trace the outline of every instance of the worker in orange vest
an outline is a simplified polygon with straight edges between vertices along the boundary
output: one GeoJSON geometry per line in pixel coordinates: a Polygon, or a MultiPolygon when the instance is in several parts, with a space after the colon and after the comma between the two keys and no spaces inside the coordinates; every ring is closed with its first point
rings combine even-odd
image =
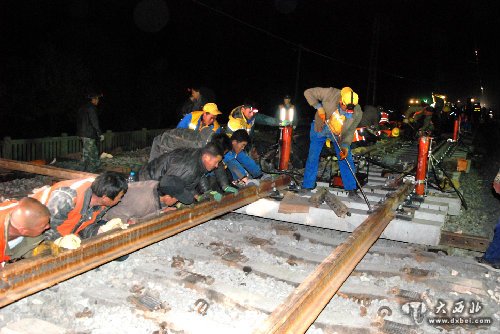
{"type": "Polygon", "coordinates": [[[97,234],[101,225],[94,223],[99,222],[109,208],[117,204],[128,189],[128,185],[124,176],[115,172],[105,172],[95,178],[88,178],[62,181],[57,183],[50,187],[43,188],[32,196],[47,206],[51,214],[51,225],[49,230],[45,232],[47,239],[53,240],[73,233],[83,239],[93,236],[97,234]]]}
{"type": "Polygon", "coordinates": [[[19,201],[11,200],[0,203],[0,264],[4,264],[6,261],[19,259],[30,255],[31,251],[43,240],[42,232],[49,228],[50,213],[48,208],[35,199],[27,197],[19,201]]]}

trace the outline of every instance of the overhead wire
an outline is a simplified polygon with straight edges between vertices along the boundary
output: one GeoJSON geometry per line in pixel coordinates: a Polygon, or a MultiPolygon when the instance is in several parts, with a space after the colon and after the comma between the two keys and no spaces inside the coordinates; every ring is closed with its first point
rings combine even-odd
{"type": "MultiPolygon", "coordinates": [[[[231,19],[243,25],[260,32],[268,36],[276,39],[297,49],[299,49],[329,60],[335,62],[353,67],[364,70],[368,70],[368,67],[358,64],[353,63],[336,58],[319,51],[314,50],[307,47],[299,43],[290,40],[269,31],[265,29],[245,21],[219,9],[213,7],[207,4],[197,0],[192,0],[192,2],[196,4],[206,8],[220,15],[231,19]]],[[[402,75],[379,69],[377,71],[386,75],[393,77],[397,79],[410,81],[425,84],[433,84],[432,82],[423,80],[409,78],[402,75]]]]}

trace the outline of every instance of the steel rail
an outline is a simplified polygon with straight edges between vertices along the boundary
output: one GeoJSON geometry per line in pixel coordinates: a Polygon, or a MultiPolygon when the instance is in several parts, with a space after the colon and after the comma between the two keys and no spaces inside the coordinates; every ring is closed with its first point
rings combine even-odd
{"type": "Polygon", "coordinates": [[[170,212],[157,218],[133,225],[125,230],[115,230],[83,241],[80,248],[73,250],[65,250],[56,256],[48,255],[24,260],[8,265],[0,270],[0,308],[24,297],[54,285],[60,282],[97,267],[112,260],[169,237],[248,204],[268,195],[273,188],[282,188],[287,187],[291,179],[287,176],[280,176],[273,180],[262,181],[258,187],[252,186],[241,189],[237,195],[232,194],[224,196],[221,202],[210,201],[198,204],[193,207],[170,212]]]}
{"type": "Polygon", "coordinates": [[[344,242],[337,247],[288,297],[254,332],[260,334],[267,333],[304,333],[308,329],[364,256],[373,244],[377,240],[394,216],[393,211],[401,200],[405,198],[413,189],[414,185],[410,183],[406,183],[394,193],[390,194],[384,204],[379,207],[359,226],[353,232],[344,242]]]}
{"type": "Polygon", "coordinates": [[[82,178],[95,177],[99,174],[89,173],[87,172],[70,170],[47,165],[38,165],[27,162],[22,162],[13,160],[5,159],[0,159],[0,168],[5,168],[5,169],[21,171],[30,173],[50,176],[62,179],[75,179],[82,178]]]}

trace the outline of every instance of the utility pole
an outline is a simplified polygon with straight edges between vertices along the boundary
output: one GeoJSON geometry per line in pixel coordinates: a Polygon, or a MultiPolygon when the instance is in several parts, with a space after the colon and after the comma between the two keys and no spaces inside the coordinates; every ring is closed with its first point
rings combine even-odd
{"type": "Polygon", "coordinates": [[[378,55],[379,48],[380,26],[380,15],[376,13],[373,23],[373,33],[371,47],[369,65],[369,73],[367,89],[366,100],[368,105],[371,97],[371,104],[375,106],[376,100],[377,71],[378,55]]]}
{"type": "Polygon", "coordinates": [[[302,45],[299,45],[298,49],[297,64],[296,69],[295,88],[293,99],[294,98],[296,102],[297,100],[299,86],[300,76],[301,54],[302,52],[302,45]]]}
{"type": "Polygon", "coordinates": [[[474,53],[475,52],[475,61],[477,73],[478,78],[479,82],[481,96],[480,103],[484,105],[484,88],[482,82],[481,74],[479,64],[479,59],[478,50],[476,46],[474,53]]]}

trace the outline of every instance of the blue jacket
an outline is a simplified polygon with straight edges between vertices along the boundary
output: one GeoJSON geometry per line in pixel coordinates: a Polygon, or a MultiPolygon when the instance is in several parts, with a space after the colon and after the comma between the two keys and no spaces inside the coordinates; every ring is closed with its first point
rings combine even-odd
{"type": "Polygon", "coordinates": [[[249,175],[249,173],[252,178],[256,178],[262,175],[261,167],[250,157],[243,151],[237,154],[233,151],[229,151],[224,157],[223,161],[231,172],[234,180],[238,180],[249,175]]]}

